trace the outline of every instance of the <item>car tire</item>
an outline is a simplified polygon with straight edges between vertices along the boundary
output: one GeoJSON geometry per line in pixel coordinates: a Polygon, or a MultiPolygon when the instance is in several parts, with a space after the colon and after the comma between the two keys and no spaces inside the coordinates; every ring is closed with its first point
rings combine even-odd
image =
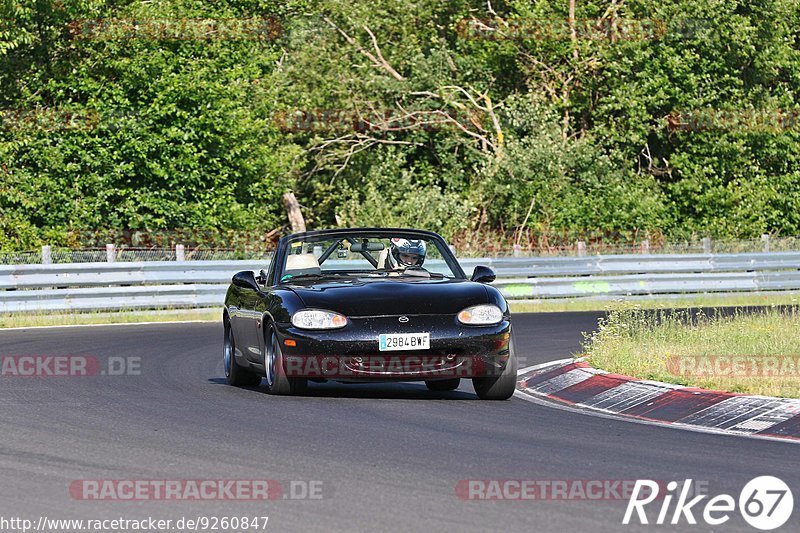
{"type": "Polygon", "coordinates": [[[238,364],[235,355],[235,338],[229,320],[225,318],[224,325],[223,358],[223,364],[226,380],[229,385],[243,387],[251,387],[258,386],[261,381],[261,377],[252,371],[238,364]]]}
{"type": "Polygon", "coordinates": [[[441,380],[437,380],[425,381],[426,386],[429,390],[434,391],[441,392],[448,391],[452,391],[458,388],[460,384],[460,378],[452,378],[454,379],[441,380]]]}
{"type": "Polygon", "coordinates": [[[265,344],[265,362],[266,382],[269,393],[277,395],[295,395],[304,393],[307,389],[308,380],[305,378],[287,377],[285,372],[283,362],[283,355],[274,326],[270,325],[267,331],[267,341],[265,344]]]}
{"type": "Polygon", "coordinates": [[[472,380],[475,391],[479,398],[483,400],[506,400],[512,396],[516,388],[517,368],[517,360],[515,355],[513,335],[509,343],[509,357],[503,370],[499,375],[476,378],[472,380]]]}

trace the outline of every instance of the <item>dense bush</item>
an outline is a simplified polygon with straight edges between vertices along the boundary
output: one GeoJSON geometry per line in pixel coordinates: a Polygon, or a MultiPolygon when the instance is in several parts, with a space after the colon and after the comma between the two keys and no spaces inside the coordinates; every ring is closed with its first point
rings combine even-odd
{"type": "Polygon", "coordinates": [[[800,8],[795,0],[680,0],[619,2],[576,0],[578,25],[592,18],[614,35],[605,39],[582,33],[573,42],[568,31],[547,39],[529,29],[568,18],[568,0],[487,2],[473,0],[357,3],[341,0],[106,1],[94,0],[0,0],[0,249],[24,249],[47,243],[81,245],[69,240],[76,230],[109,228],[149,231],[189,228],[229,229],[266,232],[287,224],[280,195],[295,191],[311,228],[339,225],[416,225],[438,230],[450,236],[478,229],[549,231],[657,231],[674,236],[750,237],[764,233],[800,234],[800,126],[796,123],[766,127],[729,117],[797,112],[800,83],[800,8]],[[135,19],[146,22],[211,19],[252,23],[242,39],[133,34],[118,21],[135,19]],[[729,121],[683,123],[666,120],[712,110],[728,110],[729,121]],[[655,21],[643,35],[623,35],[625,21],[655,21]],[[496,29],[491,33],[475,31],[477,19],[496,29]],[[289,120],[293,111],[306,111],[305,122],[289,120]],[[99,22],[117,19],[115,34],[99,22]]]}

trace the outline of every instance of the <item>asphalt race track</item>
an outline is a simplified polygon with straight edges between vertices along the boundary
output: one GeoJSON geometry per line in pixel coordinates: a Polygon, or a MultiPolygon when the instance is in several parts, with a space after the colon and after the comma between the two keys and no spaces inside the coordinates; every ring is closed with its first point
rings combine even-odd
{"type": "MultiPolygon", "coordinates": [[[[794,489],[795,507],[800,499],[800,445],[699,433],[591,416],[515,399],[504,402],[479,402],[467,380],[455,393],[432,393],[423,384],[371,385],[313,384],[305,397],[272,397],[260,389],[238,389],[225,385],[221,359],[222,324],[163,324],[0,331],[0,355],[91,356],[105,369],[108,358],[140,358],[140,374],[63,377],[0,376],[0,516],[30,518],[153,518],[269,516],[268,531],[539,531],[712,530],[709,526],[621,526],[627,501],[621,499],[549,501],[464,501],[455,492],[460,480],[634,480],[641,477],[661,481],[699,480],[711,495],[730,494],[736,499],[747,481],[761,475],[778,475],[794,489]],[[306,482],[315,481],[322,499],[279,499],[272,501],[86,501],[70,493],[70,485],[87,480],[279,479],[286,495],[293,480],[300,497],[306,482]]],[[[521,367],[569,356],[580,348],[581,332],[593,329],[599,313],[516,314],[514,319],[521,367]]],[[[754,531],[736,511],[719,531],[754,531]]],[[[798,509],[783,530],[800,530],[798,509]]],[[[661,503],[649,509],[652,522],[661,503]]]]}

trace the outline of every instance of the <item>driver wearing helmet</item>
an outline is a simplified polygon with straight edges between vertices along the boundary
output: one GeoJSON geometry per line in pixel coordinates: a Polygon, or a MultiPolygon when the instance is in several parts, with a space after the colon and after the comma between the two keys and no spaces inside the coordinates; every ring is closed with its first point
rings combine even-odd
{"type": "Polygon", "coordinates": [[[421,267],[424,262],[426,254],[426,245],[424,241],[420,240],[397,238],[391,238],[390,253],[394,263],[398,268],[405,269],[409,267],[421,267]]]}

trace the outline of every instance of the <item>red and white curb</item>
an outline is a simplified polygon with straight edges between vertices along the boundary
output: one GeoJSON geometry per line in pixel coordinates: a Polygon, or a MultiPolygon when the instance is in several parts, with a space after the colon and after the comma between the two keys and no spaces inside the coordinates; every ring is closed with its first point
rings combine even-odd
{"type": "Polygon", "coordinates": [[[729,393],[635,379],[624,375],[613,374],[593,368],[581,360],[563,360],[544,365],[522,369],[518,374],[517,395],[543,398],[572,406],[633,419],[671,425],[677,427],[739,435],[784,439],[800,442],[800,400],[729,393]]]}

